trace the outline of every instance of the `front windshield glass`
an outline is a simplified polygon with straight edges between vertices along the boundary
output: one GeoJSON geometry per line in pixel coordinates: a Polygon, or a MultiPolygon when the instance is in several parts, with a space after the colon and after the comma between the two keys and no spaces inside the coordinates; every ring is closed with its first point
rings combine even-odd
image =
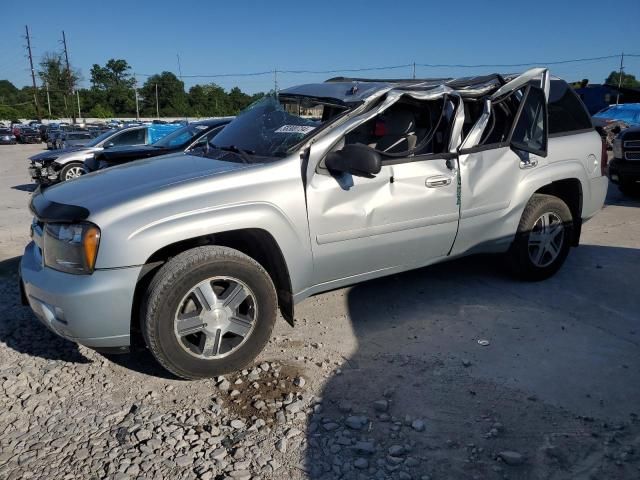
{"type": "Polygon", "coordinates": [[[241,150],[247,154],[265,157],[284,157],[291,148],[299,143],[328,121],[346,110],[345,107],[335,105],[305,97],[288,97],[268,95],[255,102],[242,112],[216,136],[210,142],[210,147],[226,149],[232,148],[241,150]]]}
{"type": "Polygon", "coordinates": [[[205,131],[208,127],[202,124],[191,124],[181,128],[180,128],[169,134],[152,144],[152,146],[162,148],[172,148],[181,146],[189,142],[197,135],[201,132],[205,131]]]}
{"type": "Polygon", "coordinates": [[[114,130],[109,130],[96,137],[90,142],[89,142],[85,145],[88,147],[93,147],[97,145],[104,140],[110,136],[114,133],[114,130]]]}

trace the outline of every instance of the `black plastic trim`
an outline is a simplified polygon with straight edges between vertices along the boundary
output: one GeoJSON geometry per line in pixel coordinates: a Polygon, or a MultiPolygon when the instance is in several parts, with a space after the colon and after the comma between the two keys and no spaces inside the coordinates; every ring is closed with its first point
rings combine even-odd
{"type": "Polygon", "coordinates": [[[438,160],[438,159],[445,160],[455,159],[457,157],[457,153],[445,152],[443,153],[436,153],[430,154],[416,155],[412,157],[395,158],[383,159],[381,163],[383,166],[403,164],[423,161],[438,160]]]}
{"type": "Polygon", "coordinates": [[[33,194],[29,206],[31,211],[40,221],[47,222],[59,222],[68,223],[86,220],[90,214],[89,210],[83,207],[59,203],[45,199],[43,194],[37,189],[33,194]]]}
{"type": "Polygon", "coordinates": [[[548,138],[554,138],[566,136],[574,135],[591,132],[596,131],[594,127],[590,127],[592,128],[586,128],[577,130],[567,131],[557,132],[552,134],[548,134],[548,138]]]}

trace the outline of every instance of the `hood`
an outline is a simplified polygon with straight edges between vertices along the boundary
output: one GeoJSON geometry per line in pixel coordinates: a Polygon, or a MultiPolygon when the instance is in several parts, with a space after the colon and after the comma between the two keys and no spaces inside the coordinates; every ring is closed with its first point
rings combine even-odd
{"type": "Polygon", "coordinates": [[[97,149],[94,147],[76,146],[68,148],[55,150],[45,151],[30,157],[29,156],[29,160],[37,161],[50,160],[54,160],[64,155],[72,153],[80,152],[84,150],[88,153],[97,149]]]}
{"type": "Polygon", "coordinates": [[[45,200],[61,204],[81,206],[92,212],[116,206],[165,189],[175,185],[222,173],[250,167],[258,164],[250,165],[179,153],[125,164],[91,173],[78,178],[60,183],[46,189],[43,194],[45,200]]]}

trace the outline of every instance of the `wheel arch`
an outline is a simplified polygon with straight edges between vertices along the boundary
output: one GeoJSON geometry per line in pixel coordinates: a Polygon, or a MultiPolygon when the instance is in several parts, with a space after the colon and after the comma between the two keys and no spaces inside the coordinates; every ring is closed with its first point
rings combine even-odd
{"type": "Polygon", "coordinates": [[[256,260],[267,272],[275,285],[278,301],[278,306],[283,317],[290,325],[294,327],[294,312],[293,289],[288,265],[282,251],[275,238],[266,230],[259,228],[245,228],[198,236],[181,240],[162,247],[151,254],[144,264],[137,281],[132,305],[131,324],[132,341],[141,345],[142,338],[140,332],[141,305],[144,294],[152,279],[162,265],[178,254],[195,247],[207,245],[215,245],[229,247],[237,250],[256,260]]]}
{"type": "Polygon", "coordinates": [[[573,220],[573,229],[572,246],[578,246],[581,233],[582,221],[583,193],[583,189],[581,181],[577,178],[564,178],[566,179],[556,180],[538,189],[535,193],[552,195],[562,200],[569,208],[571,212],[573,220]]]}

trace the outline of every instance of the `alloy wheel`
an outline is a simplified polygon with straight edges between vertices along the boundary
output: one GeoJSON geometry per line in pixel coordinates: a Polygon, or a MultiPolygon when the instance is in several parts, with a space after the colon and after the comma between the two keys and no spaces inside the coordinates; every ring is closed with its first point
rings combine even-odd
{"type": "Polygon", "coordinates": [[[179,304],[174,320],[174,332],[181,347],[190,354],[203,359],[213,359],[225,357],[238,349],[249,337],[253,331],[257,316],[257,302],[254,294],[248,286],[238,279],[230,277],[213,277],[200,282],[187,293],[179,304]]]}
{"type": "Polygon", "coordinates": [[[85,173],[83,168],[79,166],[74,166],[70,168],[69,168],[65,176],[65,180],[69,180],[80,177],[81,176],[85,173]]]}
{"type": "Polygon", "coordinates": [[[553,263],[560,254],[565,238],[565,229],[562,220],[556,213],[550,212],[546,212],[537,219],[529,235],[528,244],[528,251],[531,262],[536,266],[542,268],[546,267],[553,263]]]}

